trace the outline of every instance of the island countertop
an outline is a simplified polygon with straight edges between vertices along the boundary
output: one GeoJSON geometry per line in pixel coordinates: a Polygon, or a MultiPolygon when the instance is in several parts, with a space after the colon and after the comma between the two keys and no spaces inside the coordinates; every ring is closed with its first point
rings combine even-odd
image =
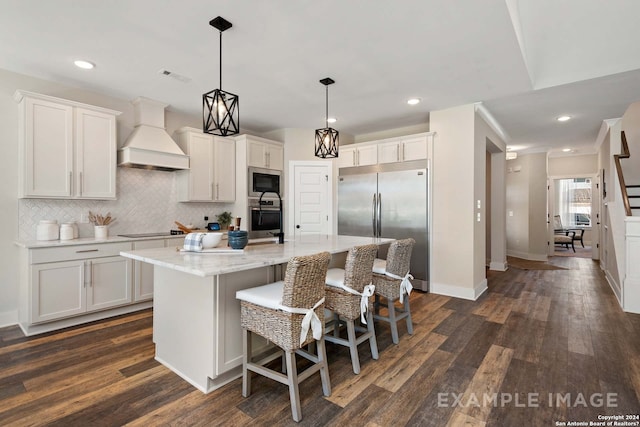
{"type": "Polygon", "coordinates": [[[347,251],[354,246],[369,244],[385,244],[391,242],[395,239],[334,235],[306,235],[292,240],[288,240],[283,244],[268,243],[250,244],[238,253],[213,253],[181,252],[174,248],[168,248],[148,249],[120,252],[121,256],[191,274],[202,277],[206,277],[242,271],[260,267],[285,263],[294,256],[303,256],[325,251],[333,254],[347,251]]]}

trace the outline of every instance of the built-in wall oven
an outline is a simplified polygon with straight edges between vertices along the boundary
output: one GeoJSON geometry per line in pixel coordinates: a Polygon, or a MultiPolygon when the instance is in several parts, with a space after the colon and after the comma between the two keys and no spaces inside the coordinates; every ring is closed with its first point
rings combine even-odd
{"type": "Polygon", "coordinates": [[[263,200],[253,199],[248,199],[248,238],[255,238],[273,237],[279,233],[281,228],[280,219],[280,201],[277,199],[269,199],[263,198],[263,200]]]}
{"type": "Polygon", "coordinates": [[[263,197],[270,198],[277,198],[274,193],[276,192],[280,195],[282,195],[282,171],[276,170],[250,167],[248,170],[248,197],[252,197],[259,198],[263,192],[268,192],[263,197]]]}

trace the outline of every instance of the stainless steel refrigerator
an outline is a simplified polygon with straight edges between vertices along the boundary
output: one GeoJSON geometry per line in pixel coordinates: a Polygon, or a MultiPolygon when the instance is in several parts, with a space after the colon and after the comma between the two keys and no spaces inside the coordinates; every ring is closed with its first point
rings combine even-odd
{"type": "MultiPolygon", "coordinates": [[[[414,288],[428,291],[429,258],[428,249],[429,232],[428,227],[428,177],[426,165],[421,163],[411,169],[406,169],[407,165],[400,163],[395,164],[340,169],[338,181],[338,234],[345,235],[383,237],[399,239],[411,237],[416,241],[412,254],[410,271],[416,280],[412,281],[414,288]]],[[[385,258],[387,253],[380,253],[378,257],[385,258]]]]}

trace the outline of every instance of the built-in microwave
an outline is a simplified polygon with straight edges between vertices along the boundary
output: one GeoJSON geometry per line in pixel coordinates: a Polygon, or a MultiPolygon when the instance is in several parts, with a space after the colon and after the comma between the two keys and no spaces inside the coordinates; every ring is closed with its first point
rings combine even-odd
{"type": "Polygon", "coordinates": [[[248,197],[260,197],[263,192],[271,192],[264,195],[267,198],[273,198],[278,197],[272,193],[276,192],[282,197],[282,171],[276,170],[250,167],[248,170],[248,197]]]}

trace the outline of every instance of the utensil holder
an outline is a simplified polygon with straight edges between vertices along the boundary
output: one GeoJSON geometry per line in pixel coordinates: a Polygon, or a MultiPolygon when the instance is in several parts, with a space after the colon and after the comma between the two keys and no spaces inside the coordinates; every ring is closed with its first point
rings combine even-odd
{"type": "Polygon", "coordinates": [[[108,237],[108,226],[104,225],[98,225],[94,226],[94,238],[97,240],[106,240],[108,237]]]}

